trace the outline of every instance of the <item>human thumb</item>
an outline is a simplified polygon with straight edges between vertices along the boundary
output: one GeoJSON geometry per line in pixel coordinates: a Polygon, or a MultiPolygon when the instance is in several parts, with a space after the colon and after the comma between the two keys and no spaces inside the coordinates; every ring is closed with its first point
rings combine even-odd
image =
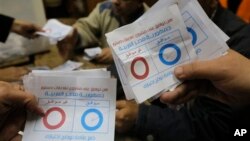
{"type": "Polygon", "coordinates": [[[33,113],[37,114],[41,116],[44,116],[44,112],[42,108],[39,107],[36,99],[35,96],[27,92],[22,91],[18,90],[13,90],[15,89],[11,90],[10,91],[10,95],[5,99],[11,102],[16,103],[18,105],[24,106],[27,110],[33,113]]]}
{"type": "Polygon", "coordinates": [[[188,64],[183,65],[176,68],[175,67],[174,73],[177,78],[181,80],[186,80],[201,79],[205,79],[212,80],[216,79],[219,70],[217,70],[218,66],[217,67],[218,63],[216,63],[216,58],[215,60],[205,61],[195,61],[188,64]]]}

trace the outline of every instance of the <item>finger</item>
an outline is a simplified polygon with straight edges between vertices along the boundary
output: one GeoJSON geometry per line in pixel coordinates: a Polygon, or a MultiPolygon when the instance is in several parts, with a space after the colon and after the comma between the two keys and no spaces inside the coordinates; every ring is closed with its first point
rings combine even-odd
{"type": "Polygon", "coordinates": [[[172,91],[164,92],[160,97],[161,102],[165,103],[169,103],[174,104],[177,100],[178,99],[181,97],[183,97],[186,93],[187,86],[186,84],[182,84],[180,85],[172,91]]]}
{"type": "Polygon", "coordinates": [[[160,99],[163,103],[178,104],[183,100],[180,100],[184,98],[185,100],[189,98],[189,96],[187,96],[189,92],[194,90],[196,86],[196,85],[190,82],[191,83],[187,82],[186,82],[180,85],[176,88],[175,89],[175,90],[163,93],[160,97],[160,99]]]}
{"type": "Polygon", "coordinates": [[[181,104],[186,103],[192,99],[196,96],[198,95],[198,90],[196,89],[194,89],[188,92],[187,93],[184,97],[177,99],[174,104],[177,105],[181,104]]]}
{"type": "Polygon", "coordinates": [[[11,90],[10,91],[10,95],[9,93],[6,99],[6,100],[14,103],[18,105],[24,106],[27,110],[31,112],[39,115],[42,116],[44,115],[44,111],[40,108],[39,109],[38,104],[34,95],[31,94],[23,91],[13,89],[11,90]]]}
{"type": "Polygon", "coordinates": [[[97,62],[101,63],[105,63],[107,59],[107,57],[105,55],[103,56],[102,57],[97,59],[97,62]]]}
{"type": "Polygon", "coordinates": [[[39,35],[34,32],[35,33],[33,33],[27,36],[30,36],[27,38],[31,39],[35,39],[39,37],[39,35]]]}
{"type": "Polygon", "coordinates": [[[23,27],[24,29],[24,33],[23,33],[25,37],[30,38],[28,39],[33,39],[39,37],[36,33],[37,32],[44,32],[42,28],[36,25],[32,24],[28,25],[25,26],[27,27],[23,27]]]}
{"type": "Polygon", "coordinates": [[[122,122],[123,120],[124,122],[125,116],[124,111],[117,111],[116,114],[116,121],[122,122]]]}
{"type": "Polygon", "coordinates": [[[31,70],[29,68],[25,67],[18,67],[19,69],[25,72],[30,72],[31,70]]]}
{"type": "Polygon", "coordinates": [[[44,29],[43,31],[42,27],[39,26],[34,24],[30,24],[28,25],[25,26],[27,27],[23,27],[26,29],[27,33],[32,34],[34,34],[36,32],[44,32],[44,29]]]}
{"type": "Polygon", "coordinates": [[[216,60],[208,61],[196,61],[189,64],[186,64],[179,67],[175,68],[174,72],[176,77],[179,79],[184,80],[201,79],[208,79],[210,80],[216,78],[218,74],[218,70],[215,69],[218,69],[218,65],[217,58],[216,60]],[[211,71],[212,70],[214,71],[211,71]]]}
{"type": "Polygon", "coordinates": [[[105,55],[102,50],[102,53],[98,55],[95,59],[97,62],[102,62],[104,60],[105,56],[105,55]]]}
{"type": "Polygon", "coordinates": [[[111,60],[109,54],[105,54],[102,58],[98,60],[98,62],[103,63],[108,63],[112,61],[112,58],[111,60]]]}
{"type": "Polygon", "coordinates": [[[35,25],[33,24],[34,29],[39,32],[45,32],[45,30],[41,29],[43,28],[37,25],[35,25]]]}
{"type": "Polygon", "coordinates": [[[20,76],[22,76],[29,73],[31,71],[26,67],[19,67],[17,70],[20,76]]]}
{"type": "Polygon", "coordinates": [[[120,100],[116,102],[116,108],[119,110],[124,108],[124,106],[125,108],[127,103],[126,100],[120,100]]]}
{"type": "Polygon", "coordinates": [[[14,89],[24,91],[24,87],[18,84],[14,84],[14,82],[12,85],[14,89]]]}

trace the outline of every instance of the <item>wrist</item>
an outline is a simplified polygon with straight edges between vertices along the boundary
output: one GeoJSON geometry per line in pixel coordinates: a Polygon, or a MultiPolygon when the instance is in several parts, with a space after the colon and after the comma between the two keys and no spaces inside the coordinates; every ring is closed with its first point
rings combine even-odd
{"type": "Polygon", "coordinates": [[[11,29],[12,32],[18,33],[20,30],[20,28],[18,20],[15,19],[13,22],[11,29]]]}

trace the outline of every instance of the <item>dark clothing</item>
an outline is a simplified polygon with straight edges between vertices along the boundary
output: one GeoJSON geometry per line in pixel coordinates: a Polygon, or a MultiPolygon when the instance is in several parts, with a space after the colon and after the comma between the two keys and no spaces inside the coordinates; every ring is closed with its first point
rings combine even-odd
{"type": "Polygon", "coordinates": [[[228,10],[229,8],[232,12],[236,13],[239,6],[242,1],[243,0],[228,0],[228,10]]]}
{"type": "Polygon", "coordinates": [[[232,110],[226,105],[212,99],[204,97],[197,97],[189,109],[187,106],[180,109],[179,111],[168,108],[169,107],[162,108],[152,105],[149,106],[145,105],[140,105],[139,113],[139,117],[137,121],[135,130],[137,135],[141,137],[145,137],[149,134],[153,135],[156,141],[206,141],[225,140],[228,136],[230,132],[230,126],[229,126],[232,121],[232,110]]]}
{"type": "Polygon", "coordinates": [[[231,49],[235,50],[236,51],[249,58],[250,58],[250,25],[241,20],[240,18],[235,15],[230,11],[223,9],[220,5],[213,20],[218,27],[222,29],[230,38],[228,42],[227,43],[231,49]]]}
{"type": "Polygon", "coordinates": [[[4,42],[6,41],[12,26],[14,19],[10,17],[3,15],[0,14],[0,42],[4,42]]]}

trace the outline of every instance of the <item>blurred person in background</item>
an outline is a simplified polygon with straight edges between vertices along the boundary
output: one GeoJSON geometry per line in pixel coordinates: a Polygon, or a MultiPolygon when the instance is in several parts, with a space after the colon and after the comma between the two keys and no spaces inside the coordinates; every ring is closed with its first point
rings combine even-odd
{"type": "Polygon", "coordinates": [[[87,17],[81,18],[73,25],[74,30],[63,40],[58,43],[59,51],[64,58],[67,59],[71,57],[73,52],[75,48],[84,48],[100,46],[102,50],[101,54],[94,59],[100,63],[108,63],[108,64],[113,62],[112,54],[110,49],[106,40],[105,34],[117,28],[127,24],[131,23],[141,16],[149,7],[141,0],[112,0],[110,1],[105,1],[97,4],[93,11],[87,17]]]}

